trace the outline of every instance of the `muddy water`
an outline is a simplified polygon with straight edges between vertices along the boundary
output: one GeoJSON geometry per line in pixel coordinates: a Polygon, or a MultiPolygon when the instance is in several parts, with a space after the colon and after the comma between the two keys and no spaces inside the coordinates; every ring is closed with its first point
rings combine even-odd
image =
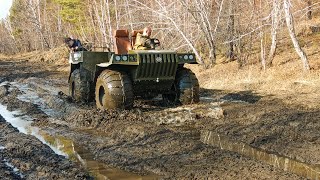
{"type": "Polygon", "coordinates": [[[95,177],[98,179],[124,179],[128,180],[141,179],[145,180],[158,179],[159,177],[155,175],[141,176],[114,168],[111,167],[99,162],[94,160],[94,155],[85,149],[79,146],[71,140],[61,136],[52,136],[45,132],[40,132],[41,136],[51,145],[57,147],[62,151],[66,153],[69,158],[70,159],[79,163],[80,163],[85,166],[88,171],[95,177]]]}
{"type": "Polygon", "coordinates": [[[66,154],[55,147],[47,143],[39,133],[39,128],[31,126],[32,120],[30,117],[26,116],[19,117],[19,112],[17,111],[11,112],[6,109],[6,106],[4,106],[0,104],[0,113],[2,117],[14,127],[18,129],[21,132],[25,134],[29,134],[34,136],[38,139],[43,143],[49,146],[56,154],[66,156],[66,154]]]}
{"type": "MultiPolygon", "coordinates": [[[[43,131],[36,127],[31,126],[32,120],[30,117],[24,116],[20,116],[18,111],[13,112],[7,111],[6,106],[0,105],[0,113],[3,118],[13,126],[17,128],[21,132],[25,134],[29,134],[34,136],[38,139],[43,143],[49,146],[55,153],[66,157],[73,161],[77,162],[86,167],[89,173],[97,179],[123,179],[127,180],[144,179],[144,180],[159,179],[159,176],[153,175],[142,176],[107,166],[107,165],[94,160],[94,156],[90,152],[83,148],[77,145],[71,140],[61,136],[54,136],[47,133],[43,131]]],[[[0,147],[1,148],[5,147],[0,147]]]]}
{"type": "MultiPolygon", "coordinates": [[[[47,87],[40,84],[34,83],[37,82],[37,79],[29,78],[27,82],[25,83],[20,83],[14,82],[10,83],[12,87],[8,90],[11,90],[12,88],[16,88],[23,92],[23,93],[16,98],[18,99],[25,102],[30,102],[34,104],[39,106],[40,110],[41,110],[46,114],[49,116],[58,117],[60,116],[60,113],[48,107],[48,105],[43,98],[44,97],[53,96],[59,91],[50,86],[47,87]],[[41,95],[42,97],[39,97],[38,91],[37,93],[36,90],[41,91],[41,95]],[[35,81],[33,83],[32,79],[33,80],[35,81]]],[[[63,103],[61,99],[55,99],[55,100],[60,102],[56,102],[54,103],[59,104],[63,103]]]]}
{"type": "Polygon", "coordinates": [[[5,160],[4,161],[6,166],[12,169],[14,173],[20,177],[21,179],[25,178],[23,174],[19,172],[20,170],[11,164],[9,163],[5,160]]]}
{"type": "Polygon", "coordinates": [[[11,112],[6,109],[6,107],[0,104],[0,112],[2,117],[13,126],[17,128],[20,132],[27,134],[27,131],[25,127],[26,127],[30,126],[32,122],[29,120],[27,120],[21,121],[21,119],[16,117],[14,117],[20,113],[17,111],[15,111],[11,112]]]}
{"type": "Polygon", "coordinates": [[[212,131],[201,131],[201,141],[206,144],[220,147],[222,149],[239,153],[240,154],[251,157],[257,160],[264,162],[282,170],[294,173],[301,176],[305,177],[309,179],[320,180],[320,165],[312,165],[300,162],[296,160],[273,153],[270,153],[260,149],[252,147],[249,145],[242,142],[235,142],[224,136],[222,136],[212,131]]]}

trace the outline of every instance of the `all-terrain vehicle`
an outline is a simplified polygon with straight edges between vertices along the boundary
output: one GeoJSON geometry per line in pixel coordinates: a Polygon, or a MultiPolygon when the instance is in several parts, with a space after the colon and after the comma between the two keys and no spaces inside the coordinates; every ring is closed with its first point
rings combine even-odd
{"type": "Polygon", "coordinates": [[[82,51],[71,53],[69,61],[71,65],[71,69],[69,79],[69,92],[71,97],[76,101],[82,101],[89,102],[95,99],[97,107],[101,109],[112,109],[117,108],[128,109],[132,108],[135,97],[146,98],[153,98],[161,93],[164,100],[171,103],[190,104],[199,102],[199,83],[194,73],[190,70],[184,67],[184,63],[197,64],[194,53],[178,53],[174,51],[166,50],[132,50],[132,47],[135,42],[135,37],[139,31],[133,31],[129,37],[129,30],[116,30],[114,34],[115,42],[115,52],[102,52],[82,51]]]}

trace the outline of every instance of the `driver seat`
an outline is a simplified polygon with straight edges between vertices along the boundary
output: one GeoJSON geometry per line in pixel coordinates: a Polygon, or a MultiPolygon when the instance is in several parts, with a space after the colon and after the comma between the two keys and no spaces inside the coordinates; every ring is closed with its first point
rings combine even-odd
{"type": "Polygon", "coordinates": [[[127,54],[130,49],[131,51],[132,47],[129,38],[129,34],[128,30],[115,30],[114,33],[114,40],[115,46],[114,44],[115,50],[115,54],[127,54]]]}

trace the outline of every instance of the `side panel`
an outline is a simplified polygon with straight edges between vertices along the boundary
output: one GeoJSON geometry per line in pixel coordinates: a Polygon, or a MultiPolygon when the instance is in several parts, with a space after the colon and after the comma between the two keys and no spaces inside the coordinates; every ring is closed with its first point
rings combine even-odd
{"type": "Polygon", "coordinates": [[[81,54],[81,58],[82,62],[80,64],[80,76],[81,80],[91,82],[93,85],[93,83],[95,80],[96,68],[96,64],[102,63],[109,62],[110,58],[113,53],[114,52],[98,52],[82,51],[81,54]]]}
{"type": "Polygon", "coordinates": [[[95,70],[96,64],[109,62],[110,58],[113,53],[111,52],[94,52],[84,51],[83,53],[82,51],[83,67],[84,68],[93,73],[95,70]]]}
{"type": "Polygon", "coordinates": [[[110,58],[113,53],[111,52],[95,52],[85,51],[81,51],[80,53],[79,60],[78,58],[79,63],[77,64],[71,64],[71,69],[70,76],[74,69],[80,69],[80,77],[81,81],[83,81],[87,82],[90,86],[91,91],[93,91],[92,93],[94,93],[94,84],[95,80],[96,68],[96,64],[107,62],[109,62],[110,58]]]}

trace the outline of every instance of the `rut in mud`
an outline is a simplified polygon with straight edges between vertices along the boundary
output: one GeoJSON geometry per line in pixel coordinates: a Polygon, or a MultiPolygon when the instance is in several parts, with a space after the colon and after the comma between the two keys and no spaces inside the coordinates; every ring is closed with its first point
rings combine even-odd
{"type": "Polygon", "coordinates": [[[64,179],[91,179],[88,173],[85,173],[82,167],[80,167],[66,159],[65,157],[58,155],[47,146],[41,142],[35,137],[33,136],[20,133],[17,129],[13,127],[8,123],[0,116],[0,132],[1,136],[0,141],[1,146],[0,151],[1,162],[0,163],[0,176],[4,178],[13,179],[38,179],[39,177],[43,178],[52,179],[66,178],[64,179]]]}

